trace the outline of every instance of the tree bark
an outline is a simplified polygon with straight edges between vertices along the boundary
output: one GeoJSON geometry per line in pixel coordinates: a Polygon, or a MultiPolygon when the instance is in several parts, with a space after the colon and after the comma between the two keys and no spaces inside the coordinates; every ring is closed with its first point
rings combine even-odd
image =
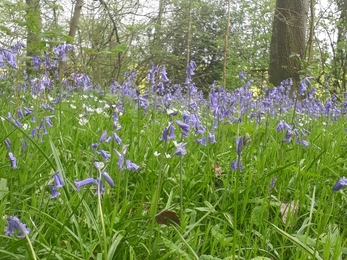
{"type": "MultiPolygon", "coordinates": [[[[70,26],[69,35],[73,40],[75,37],[78,26],[80,16],[83,4],[83,0],[77,0],[74,9],[74,13],[71,19],[70,26]]],[[[59,79],[62,80],[65,71],[65,67],[66,65],[64,62],[60,61],[59,64],[59,79]]]]}
{"type": "Polygon", "coordinates": [[[27,7],[26,11],[26,15],[25,19],[26,19],[27,34],[26,45],[27,55],[28,59],[26,63],[27,67],[27,73],[30,75],[32,72],[32,65],[31,58],[39,52],[41,48],[40,45],[41,40],[40,39],[39,35],[41,31],[42,24],[40,10],[41,10],[40,5],[40,0],[26,0],[27,7]]]}
{"type": "Polygon", "coordinates": [[[230,12],[231,0],[228,0],[228,11],[227,9],[228,15],[227,22],[225,31],[225,35],[223,53],[223,86],[226,87],[226,83],[227,63],[227,55],[228,47],[230,22],[231,16],[230,17],[230,12]]]}
{"type": "Polygon", "coordinates": [[[338,36],[336,50],[335,63],[334,61],[335,66],[334,71],[335,77],[334,82],[335,80],[335,87],[338,87],[345,92],[346,88],[347,58],[346,45],[347,35],[346,37],[347,29],[347,0],[337,0],[337,5],[340,12],[340,18],[337,25],[338,31],[338,36]]]}
{"type": "Polygon", "coordinates": [[[292,78],[293,82],[292,90],[297,90],[300,80],[301,61],[303,61],[305,57],[305,43],[309,0],[277,0],[275,9],[270,47],[269,82],[276,86],[280,84],[284,80],[288,78],[292,78]]]}

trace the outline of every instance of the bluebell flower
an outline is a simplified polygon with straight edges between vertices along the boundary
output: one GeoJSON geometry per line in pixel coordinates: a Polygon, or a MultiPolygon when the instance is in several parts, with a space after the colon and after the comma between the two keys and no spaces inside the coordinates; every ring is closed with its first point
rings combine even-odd
{"type": "Polygon", "coordinates": [[[124,164],[124,155],[120,153],[115,149],[114,150],[117,154],[119,158],[117,163],[118,167],[118,171],[120,172],[124,164]]]}
{"type": "Polygon", "coordinates": [[[96,182],[96,180],[95,179],[90,177],[90,178],[85,179],[80,181],[75,180],[74,182],[77,190],[78,191],[81,189],[79,188],[86,185],[95,184],[96,182]]]}
{"type": "Polygon", "coordinates": [[[72,50],[73,48],[74,47],[70,44],[66,43],[59,45],[55,48],[55,52],[56,58],[62,60],[60,61],[66,62],[66,56],[67,52],[72,50]]]}
{"type": "Polygon", "coordinates": [[[108,184],[112,187],[114,187],[114,182],[113,180],[107,172],[103,171],[101,173],[104,178],[108,184]]]}
{"type": "Polygon", "coordinates": [[[242,165],[241,161],[235,160],[233,160],[231,166],[231,170],[239,170],[241,173],[242,169],[242,165]]]}
{"type": "Polygon", "coordinates": [[[11,162],[11,165],[12,169],[18,168],[16,161],[17,160],[15,156],[14,156],[12,152],[9,152],[8,155],[11,162]]]}
{"type": "Polygon", "coordinates": [[[244,71],[240,71],[239,74],[239,78],[245,81],[246,79],[246,73],[244,71]]]}
{"type": "Polygon", "coordinates": [[[245,146],[248,144],[249,140],[248,136],[247,135],[247,134],[239,138],[238,136],[236,139],[236,152],[239,156],[240,155],[245,146]]]}
{"type": "Polygon", "coordinates": [[[117,143],[118,145],[122,143],[122,141],[120,137],[114,132],[113,135],[114,135],[114,139],[117,143]]]}
{"type": "Polygon", "coordinates": [[[39,70],[40,66],[42,63],[42,62],[38,56],[34,56],[32,59],[32,63],[34,68],[36,71],[39,70]]]}
{"type": "Polygon", "coordinates": [[[99,143],[105,142],[107,138],[107,131],[106,130],[104,131],[103,132],[100,138],[99,143]]]}
{"type": "Polygon", "coordinates": [[[95,191],[94,195],[98,195],[98,194],[102,195],[106,189],[106,188],[103,187],[103,182],[101,178],[99,178],[95,180],[95,183],[97,187],[96,192],[95,191]]]}
{"type": "Polygon", "coordinates": [[[6,234],[10,236],[14,235],[15,229],[19,232],[18,238],[22,238],[29,234],[30,232],[30,228],[27,228],[26,225],[21,222],[18,217],[14,216],[11,216],[7,218],[7,220],[9,225],[5,230],[5,234],[6,234]]]}
{"type": "Polygon", "coordinates": [[[334,185],[333,190],[334,191],[338,191],[344,187],[345,186],[347,186],[347,179],[346,177],[342,177],[342,178],[338,180],[338,182],[334,185]]]}
{"type": "Polygon", "coordinates": [[[57,172],[53,175],[54,181],[55,183],[57,188],[60,188],[64,186],[63,178],[62,177],[60,173],[58,172],[57,172]]]}
{"type": "Polygon", "coordinates": [[[32,108],[28,108],[24,106],[23,105],[24,112],[25,110],[24,116],[25,116],[29,115],[33,113],[33,109],[32,108]]]}
{"type": "Polygon", "coordinates": [[[9,152],[11,150],[11,146],[12,144],[10,139],[8,138],[7,137],[4,141],[6,147],[9,152]]]}
{"type": "Polygon", "coordinates": [[[200,139],[196,139],[196,142],[200,143],[201,145],[206,146],[207,145],[206,141],[206,137],[204,137],[200,139]]]}
{"type": "Polygon", "coordinates": [[[45,121],[48,126],[51,127],[53,126],[53,124],[50,118],[54,117],[55,116],[48,116],[44,118],[45,121]]]}
{"type": "Polygon", "coordinates": [[[291,142],[291,138],[294,134],[295,133],[291,130],[289,130],[287,129],[285,138],[281,140],[283,141],[281,142],[291,142]]]}
{"type": "Polygon", "coordinates": [[[296,144],[300,144],[304,146],[305,147],[307,147],[309,144],[309,142],[301,139],[302,138],[297,137],[296,142],[296,144]]]}
{"type": "Polygon", "coordinates": [[[169,134],[167,138],[168,139],[175,139],[176,137],[174,132],[175,128],[173,124],[172,123],[169,127],[169,134]]]}
{"type": "Polygon", "coordinates": [[[17,111],[17,115],[18,119],[20,119],[24,118],[24,115],[22,109],[18,109],[17,111]]]}
{"type": "Polygon", "coordinates": [[[161,78],[163,82],[167,82],[170,80],[168,79],[166,74],[167,74],[165,66],[162,66],[161,77],[161,78]]]}
{"type": "Polygon", "coordinates": [[[140,167],[134,163],[133,164],[130,160],[126,160],[126,167],[128,170],[137,171],[140,167]]]}
{"type": "Polygon", "coordinates": [[[272,191],[274,187],[277,180],[277,179],[276,175],[275,177],[273,177],[269,186],[270,191],[272,191]]]}
{"type": "Polygon", "coordinates": [[[98,148],[99,144],[100,143],[92,143],[91,148],[94,150],[98,148]]]}
{"type": "Polygon", "coordinates": [[[13,68],[17,68],[16,67],[17,64],[15,55],[11,52],[7,50],[4,50],[2,51],[4,56],[7,60],[9,65],[13,68]]]}
{"type": "Polygon", "coordinates": [[[168,127],[165,127],[162,133],[162,135],[160,139],[161,140],[166,142],[167,140],[168,142],[168,127]]]}
{"type": "Polygon", "coordinates": [[[111,156],[111,154],[104,150],[100,150],[96,152],[101,155],[102,155],[102,156],[105,161],[109,159],[111,156]]]}
{"type": "Polygon", "coordinates": [[[104,163],[102,162],[94,162],[94,167],[95,165],[96,169],[100,170],[104,167],[104,163]]]}
{"type": "Polygon", "coordinates": [[[51,199],[53,199],[60,196],[61,195],[59,191],[57,191],[57,187],[55,185],[51,185],[51,192],[52,192],[50,196],[51,199]]]}
{"type": "Polygon", "coordinates": [[[190,129],[190,125],[187,124],[181,121],[177,120],[175,121],[178,126],[180,127],[183,138],[187,137],[190,129]]]}
{"type": "Polygon", "coordinates": [[[216,142],[216,140],[214,132],[210,132],[209,135],[209,143],[212,144],[216,142]]]}
{"type": "Polygon", "coordinates": [[[186,151],[185,147],[187,143],[184,143],[182,142],[176,145],[177,149],[174,154],[175,155],[186,155],[187,151],[186,151]]]}

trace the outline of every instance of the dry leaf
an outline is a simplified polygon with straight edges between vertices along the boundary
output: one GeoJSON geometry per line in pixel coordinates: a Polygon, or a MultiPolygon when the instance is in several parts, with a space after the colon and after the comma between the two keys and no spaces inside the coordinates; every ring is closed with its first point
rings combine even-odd
{"type": "Polygon", "coordinates": [[[171,210],[165,210],[159,213],[155,216],[155,220],[158,222],[156,223],[168,225],[172,224],[172,222],[177,223],[175,224],[180,225],[180,220],[176,212],[171,210]]]}
{"type": "Polygon", "coordinates": [[[294,215],[294,214],[298,212],[299,207],[299,203],[297,202],[296,206],[295,203],[295,201],[291,201],[290,203],[282,203],[280,207],[280,212],[282,215],[282,219],[283,223],[288,224],[287,222],[287,218],[288,219],[294,215]]]}
{"type": "Polygon", "coordinates": [[[221,167],[219,167],[219,165],[216,161],[213,165],[212,163],[212,168],[215,172],[215,176],[218,177],[222,175],[223,171],[221,167]]]}

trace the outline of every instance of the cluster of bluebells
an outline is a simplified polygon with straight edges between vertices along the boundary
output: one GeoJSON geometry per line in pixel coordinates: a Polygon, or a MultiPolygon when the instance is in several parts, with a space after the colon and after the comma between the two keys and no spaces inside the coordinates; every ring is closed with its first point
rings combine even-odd
{"type": "Polygon", "coordinates": [[[64,182],[62,177],[60,173],[58,172],[56,172],[53,176],[54,184],[51,185],[51,192],[50,199],[51,197],[53,199],[58,197],[62,194],[56,189],[62,188],[64,186],[64,182]]]}
{"type": "Polygon", "coordinates": [[[12,143],[10,139],[8,138],[6,138],[4,142],[5,144],[5,146],[8,151],[8,156],[10,160],[11,164],[11,168],[14,169],[18,168],[17,164],[17,160],[13,153],[11,149],[12,145],[12,143]]]}

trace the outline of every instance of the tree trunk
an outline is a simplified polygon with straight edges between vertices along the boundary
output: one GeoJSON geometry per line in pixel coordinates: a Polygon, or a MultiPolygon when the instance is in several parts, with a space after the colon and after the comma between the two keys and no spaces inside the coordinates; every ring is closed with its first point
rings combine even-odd
{"type": "Polygon", "coordinates": [[[192,0],[189,0],[188,13],[188,27],[187,36],[186,53],[186,67],[189,67],[190,61],[190,48],[191,32],[192,16],[191,12],[192,6],[192,0]]]}
{"type": "Polygon", "coordinates": [[[26,19],[27,34],[26,45],[27,55],[28,59],[26,63],[27,67],[27,73],[30,75],[32,72],[32,65],[31,58],[35,55],[41,50],[40,39],[39,35],[40,33],[42,24],[41,20],[40,7],[40,0],[26,0],[27,7],[26,11],[26,15],[25,19],[26,19]]]}
{"type": "Polygon", "coordinates": [[[230,17],[230,12],[231,0],[228,0],[228,11],[227,9],[228,15],[227,22],[225,32],[224,46],[223,53],[223,86],[226,87],[226,83],[227,63],[227,55],[228,47],[230,22],[231,16],[230,17]]]}
{"type": "Polygon", "coordinates": [[[346,90],[346,84],[347,60],[346,43],[347,35],[346,37],[347,29],[347,0],[337,0],[337,5],[340,12],[340,18],[337,25],[338,31],[338,36],[336,50],[336,56],[334,57],[335,61],[334,63],[335,65],[334,72],[335,80],[334,78],[335,83],[334,85],[344,91],[346,90]]]}
{"type": "MultiPolygon", "coordinates": [[[[70,26],[69,35],[72,39],[73,42],[74,37],[75,37],[78,26],[80,16],[82,7],[83,5],[83,0],[77,0],[74,9],[74,13],[71,19],[70,26]]],[[[64,74],[65,68],[65,63],[61,61],[60,60],[59,67],[59,79],[62,80],[64,74]]]]}
{"type": "Polygon", "coordinates": [[[270,83],[276,86],[280,84],[280,82],[288,78],[292,78],[293,82],[292,90],[297,90],[300,80],[301,61],[303,61],[305,57],[305,41],[309,0],[276,0],[276,10],[275,8],[270,49],[269,78],[270,83]]]}

